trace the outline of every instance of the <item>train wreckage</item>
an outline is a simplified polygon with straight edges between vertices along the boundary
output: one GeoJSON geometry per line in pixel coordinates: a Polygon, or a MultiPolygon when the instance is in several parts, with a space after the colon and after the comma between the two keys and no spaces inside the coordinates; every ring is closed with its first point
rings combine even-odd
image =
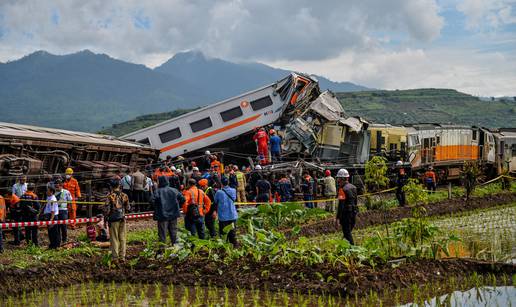
{"type": "Polygon", "coordinates": [[[149,145],[160,150],[160,157],[195,156],[207,149],[229,153],[233,152],[256,157],[256,147],[251,136],[257,127],[270,127],[278,131],[283,140],[283,157],[293,159],[304,159],[318,163],[330,162],[348,166],[365,163],[369,156],[369,146],[368,123],[359,117],[347,116],[334,94],[329,91],[321,92],[316,79],[304,74],[292,73],[285,78],[269,85],[157,124],[128,134],[121,138],[149,145]]]}

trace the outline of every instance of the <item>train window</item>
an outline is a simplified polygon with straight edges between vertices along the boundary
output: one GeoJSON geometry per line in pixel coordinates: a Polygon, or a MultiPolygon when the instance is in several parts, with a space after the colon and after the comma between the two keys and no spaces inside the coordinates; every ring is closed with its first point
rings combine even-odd
{"type": "Polygon", "coordinates": [[[436,136],[436,144],[440,144],[440,136],[436,136]]]}
{"type": "Polygon", "coordinates": [[[137,141],[138,143],[147,145],[151,145],[150,142],[149,138],[147,138],[137,141]]]}
{"type": "Polygon", "coordinates": [[[255,111],[260,110],[269,106],[273,105],[273,101],[272,100],[269,96],[266,96],[264,97],[250,102],[250,104],[254,112],[255,111]]]}
{"type": "Polygon", "coordinates": [[[477,140],[477,131],[475,130],[473,130],[472,138],[473,140],[477,140]]]}
{"type": "Polygon", "coordinates": [[[204,130],[208,128],[212,127],[212,122],[209,116],[205,118],[191,123],[190,124],[193,133],[204,130]]]}
{"type": "Polygon", "coordinates": [[[243,115],[242,108],[241,110],[240,106],[237,106],[237,107],[224,111],[220,113],[222,120],[225,122],[232,120],[239,117],[243,115]]]}
{"type": "Polygon", "coordinates": [[[179,128],[175,128],[175,129],[170,130],[163,133],[159,134],[159,137],[162,143],[166,143],[176,139],[180,138],[182,135],[179,128]]]}
{"type": "Polygon", "coordinates": [[[405,151],[406,149],[406,143],[404,142],[400,142],[400,149],[401,151],[405,151]]]}
{"type": "Polygon", "coordinates": [[[512,150],[512,157],[516,157],[516,144],[512,144],[511,148],[512,150]]]}

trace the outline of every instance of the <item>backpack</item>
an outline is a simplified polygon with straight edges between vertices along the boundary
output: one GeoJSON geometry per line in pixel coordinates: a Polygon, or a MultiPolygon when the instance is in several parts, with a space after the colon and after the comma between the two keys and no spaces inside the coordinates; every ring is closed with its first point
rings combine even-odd
{"type": "Polygon", "coordinates": [[[188,216],[194,219],[197,219],[201,217],[200,210],[199,202],[201,194],[201,192],[202,191],[198,190],[198,198],[199,198],[196,202],[195,200],[193,191],[189,191],[191,192],[191,195],[192,203],[188,206],[187,213],[188,216]]]}
{"type": "Polygon", "coordinates": [[[115,222],[122,221],[125,217],[123,202],[121,194],[119,194],[115,193],[115,203],[113,204],[109,204],[112,206],[111,209],[108,219],[109,222],[115,222]]]}

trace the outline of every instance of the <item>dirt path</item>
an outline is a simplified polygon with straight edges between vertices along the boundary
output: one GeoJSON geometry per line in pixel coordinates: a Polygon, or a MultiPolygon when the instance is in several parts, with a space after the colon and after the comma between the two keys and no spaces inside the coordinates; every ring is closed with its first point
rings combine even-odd
{"type": "MultiPolygon", "coordinates": [[[[436,216],[488,208],[504,205],[509,203],[516,202],[516,193],[500,193],[502,194],[491,195],[483,197],[474,198],[468,203],[461,199],[452,199],[426,205],[427,216],[436,216]]],[[[357,215],[357,220],[355,228],[364,228],[385,223],[383,222],[391,223],[411,216],[411,208],[407,207],[399,207],[385,212],[378,210],[372,210],[361,212],[357,215]]],[[[302,226],[299,235],[309,237],[341,231],[335,227],[334,217],[324,220],[318,221],[302,226]]],[[[291,235],[290,230],[285,230],[286,235],[291,235]]]]}

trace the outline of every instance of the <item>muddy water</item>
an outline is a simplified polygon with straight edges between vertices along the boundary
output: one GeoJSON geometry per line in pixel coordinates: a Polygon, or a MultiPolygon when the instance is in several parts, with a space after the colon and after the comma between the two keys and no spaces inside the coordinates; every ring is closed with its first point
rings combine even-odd
{"type": "MultiPolygon", "coordinates": [[[[499,287],[488,287],[474,288],[467,291],[457,291],[426,301],[420,305],[433,307],[434,306],[516,306],[516,287],[512,286],[503,286],[499,287]]],[[[406,306],[419,306],[416,304],[411,304],[403,305],[406,306]]]]}
{"type": "Polygon", "coordinates": [[[0,301],[0,306],[114,306],[240,306],[340,306],[345,303],[342,299],[330,296],[302,295],[297,293],[274,292],[261,290],[240,290],[212,287],[188,287],[156,284],[152,285],[144,284],[87,283],[52,290],[31,292],[15,298],[11,297],[0,301]]]}

